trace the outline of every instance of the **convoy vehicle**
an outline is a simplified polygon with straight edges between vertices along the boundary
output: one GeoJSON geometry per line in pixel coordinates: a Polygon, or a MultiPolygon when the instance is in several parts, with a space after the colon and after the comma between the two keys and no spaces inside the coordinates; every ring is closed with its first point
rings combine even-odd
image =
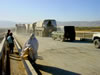
{"type": "Polygon", "coordinates": [[[44,20],[35,22],[32,24],[16,24],[16,32],[20,33],[24,32],[25,33],[33,33],[37,36],[41,36],[46,37],[51,36],[51,34],[52,32],[57,30],[56,20],[50,19],[46,19],[44,20]]]}
{"type": "Polygon", "coordinates": [[[100,32],[96,33],[94,33],[93,35],[93,39],[92,37],[94,45],[96,48],[100,48],[100,32]]]}
{"type": "Polygon", "coordinates": [[[57,29],[57,31],[52,32],[52,37],[55,41],[55,39],[63,41],[69,40],[70,41],[74,41],[75,39],[76,34],[75,31],[75,27],[73,26],[58,26],[57,29]]]}
{"type": "Polygon", "coordinates": [[[54,30],[55,32],[57,28],[56,21],[56,20],[51,19],[48,19],[40,21],[33,23],[34,28],[33,26],[33,32],[36,34],[34,35],[46,37],[47,36],[51,36],[51,34],[54,30]]]}
{"type": "Polygon", "coordinates": [[[26,30],[25,24],[16,24],[16,29],[15,29],[17,33],[23,33],[24,32],[25,34],[26,30]]]}

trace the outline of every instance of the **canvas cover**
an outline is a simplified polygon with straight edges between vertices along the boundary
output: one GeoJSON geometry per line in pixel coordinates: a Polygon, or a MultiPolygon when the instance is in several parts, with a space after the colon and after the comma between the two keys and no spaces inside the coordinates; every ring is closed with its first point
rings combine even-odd
{"type": "Polygon", "coordinates": [[[48,22],[51,21],[51,23],[54,27],[58,26],[56,25],[56,21],[54,20],[41,20],[43,21],[39,21],[36,23],[36,27],[47,27],[48,22]]]}

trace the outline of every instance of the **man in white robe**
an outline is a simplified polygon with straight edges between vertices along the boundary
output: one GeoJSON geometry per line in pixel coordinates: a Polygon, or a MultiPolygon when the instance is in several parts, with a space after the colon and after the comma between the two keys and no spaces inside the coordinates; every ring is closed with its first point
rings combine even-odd
{"type": "Polygon", "coordinates": [[[22,57],[27,57],[27,56],[33,61],[35,61],[37,59],[38,55],[37,51],[38,49],[38,44],[39,46],[38,41],[34,35],[35,34],[31,34],[30,38],[28,39],[23,48],[21,54],[22,57]]]}

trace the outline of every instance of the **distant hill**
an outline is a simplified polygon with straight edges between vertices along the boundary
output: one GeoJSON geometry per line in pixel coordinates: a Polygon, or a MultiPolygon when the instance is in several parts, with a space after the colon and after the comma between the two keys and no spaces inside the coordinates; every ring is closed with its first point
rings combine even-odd
{"type": "Polygon", "coordinates": [[[84,27],[91,27],[100,26],[100,21],[73,21],[63,22],[57,21],[57,25],[62,26],[71,26],[84,27]]]}
{"type": "Polygon", "coordinates": [[[16,22],[8,21],[0,21],[0,28],[6,28],[11,27],[15,27],[16,22]]]}
{"type": "MultiPolygon", "coordinates": [[[[68,21],[60,22],[62,21],[57,21],[57,25],[60,26],[71,26],[84,27],[91,27],[100,26],[100,21],[68,21]]],[[[6,21],[0,21],[0,28],[6,28],[11,27],[15,27],[15,24],[18,22],[6,21]]]]}

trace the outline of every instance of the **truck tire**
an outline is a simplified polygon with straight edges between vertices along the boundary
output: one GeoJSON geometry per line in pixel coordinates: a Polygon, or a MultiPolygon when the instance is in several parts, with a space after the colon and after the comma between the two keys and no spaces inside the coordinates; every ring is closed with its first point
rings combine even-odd
{"type": "Polygon", "coordinates": [[[95,39],[93,42],[96,48],[100,48],[100,39],[95,39]]]}

